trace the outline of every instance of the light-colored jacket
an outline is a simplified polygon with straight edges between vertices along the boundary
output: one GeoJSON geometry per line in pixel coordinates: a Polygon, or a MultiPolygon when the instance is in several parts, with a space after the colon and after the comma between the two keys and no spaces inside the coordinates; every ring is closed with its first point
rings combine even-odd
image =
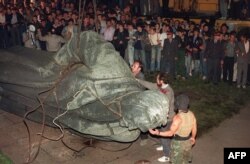
{"type": "Polygon", "coordinates": [[[57,52],[61,47],[63,42],[64,44],[66,41],[63,37],[55,34],[49,34],[44,36],[39,35],[39,40],[47,42],[46,43],[46,47],[47,51],[52,52],[57,52]]]}
{"type": "Polygon", "coordinates": [[[31,48],[35,48],[40,49],[40,46],[39,41],[35,38],[35,34],[30,32],[25,32],[22,34],[22,38],[24,45],[24,47],[31,48]]]}

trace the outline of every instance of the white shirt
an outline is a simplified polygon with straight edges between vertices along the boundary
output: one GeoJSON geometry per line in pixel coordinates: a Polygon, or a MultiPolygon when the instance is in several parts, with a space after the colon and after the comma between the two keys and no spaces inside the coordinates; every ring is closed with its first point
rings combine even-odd
{"type": "Polygon", "coordinates": [[[41,34],[38,35],[39,39],[39,40],[44,41],[46,41],[46,47],[47,51],[52,52],[56,52],[61,48],[61,44],[66,42],[66,40],[61,36],[54,34],[49,34],[45,36],[41,36],[41,34]]]}
{"type": "Polygon", "coordinates": [[[5,24],[6,22],[6,20],[5,15],[1,13],[0,16],[0,22],[1,24],[5,24]]]}
{"type": "Polygon", "coordinates": [[[246,41],[244,44],[246,53],[250,52],[249,51],[249,41],[246,41]]]}
{"type": "Polygon", "coordinates": [[[106,28],[104,32],[104,40],[108,41],[112,41],[113,39],[114,34],[115,30],[115,28],[111,26],[111,27],[106,28]]]}
{"type": "Polygon", "coordinates": [[[18,15],[14,14],[12,15],[11,24],[15,24],[18,23],[17,16],[18,15]]]}
{"type": "Polygon", "coordinates": [[[160,34],[158,33],[157,33],[153,34],[154,35],[150,34],[148,35],[151,45],[158,45],[158,40],[160,40],[160,34]]]}
{"type": "Polygon", "coordinates": [[[164,44],[164,40],[167,39],[167,33],[165,32],[163,34],[162,32],[160,36],[161,44],[162,48],[164,44]]]}
{"type": "Polygon", "coordinates": [[[100,30],[100,34],[103,34],[106,28],[106,22],[103,20],[101,20],[100,23],[101,29],[100,30]]]}

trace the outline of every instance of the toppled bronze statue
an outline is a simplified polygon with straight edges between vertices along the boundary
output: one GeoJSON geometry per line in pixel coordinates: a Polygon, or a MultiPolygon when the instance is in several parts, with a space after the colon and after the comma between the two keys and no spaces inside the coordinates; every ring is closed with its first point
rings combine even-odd
{"type": "Polygon", "coordinates": [[[47,124],[58,122],[65,127],[72,129],[80,134],[99,139],[123,142],[130,142],[136,140],[142,130],[144,132],[150,128],[154,128],[167,122],[168,104],[168,100],[163,94],[158,91],[145,91],[133,76],[128,66],[111,44],[103,40],[97,33],[88,31],[80,34],[80,39],[76,35],[66,44],[62,48],[59,52],[55,54],[37,50],[20,47],[4,50],[0,50],[0,108],[13,113],[23,116],[29,110],[38,108],[29,114],[28,118],[35,121],[41,122],[44,109],[47,124]]]}

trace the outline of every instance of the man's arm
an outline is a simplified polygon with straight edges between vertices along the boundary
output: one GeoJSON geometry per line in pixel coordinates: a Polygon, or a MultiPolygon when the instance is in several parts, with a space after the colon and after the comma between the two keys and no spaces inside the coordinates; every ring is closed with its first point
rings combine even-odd
{"type": "Polygon", "coordinates": [[[41,30],[39,28],[38,31],[37,35],[39,40],[42,41],[47,41],[48,40],[47,35],[43,36],[42,37],[41,30]]]}
{"type": "Polygon", "coordinates": [[[157,84],[155,83],[149,82],[144,80],[138,79],[136,80],[144,87],[150,90],[157,90],[158,88],[157,84]]]}
{"type": "Polygon", "coordinates": [[[190,139],[192,143],[192,145],[195,144],[195,139],[197,132],[197,124],[196,119],[194,116],[194,121],[191,133],[191,138],[190,139]]]}
{"type": "Polygon", "coordinates": [[[149,129],[149,132],[154,135],[162,136],[166,137],[170,137],[174,135],[178,129],[181,123],[181,119],[177,114],[173,119],[173,121],[171,125],[170,130],[162,132],[161,133],[158,129],[152,130],[154,129],[149,129]]]}

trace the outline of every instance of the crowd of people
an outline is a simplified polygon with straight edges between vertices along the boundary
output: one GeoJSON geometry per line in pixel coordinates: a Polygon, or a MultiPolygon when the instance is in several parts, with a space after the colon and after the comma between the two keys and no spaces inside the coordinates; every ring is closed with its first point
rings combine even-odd
{"type": "Polygon", "coordinates": [[[231,29],[225,23],[216,29],[213,23],[202,19],[199,23],[191,21],[188,19],[172,19],[159,16],[141,17],[133,15],[132,7],[129,3],[123,8],[119,8],[119,5],[115,5],[115,8],[111,9],[105,4],[98,4],[96,8],[92,1],[86,4],[84,12],[79,14],[78,9],[73,1],[51,1],[47,3],[43,0],[38,3],[34,3],[14,5],[10,4],[0,4],[0,48],[6,48],[17,45],[44,50],[52,52],[57,52],[61,47],[65,43],[70,39],[73,34],[79,32],[79,26],[81,31],[92,30],[98,32],[106,41],[110,42],[131,67],[136,59],[142,62],[144,73],[150,73],[158,71],[169,73],[174,79],[177,78],[187,79],[191,76],[198,76],[205,80],[217,84],[222,79],[230,84],[234,81],[237,81],[237,87],[246,88],[249,59],[249,47],[248,36],[243,33],[238,37],[237,33],[231,29]],[[83,15],[82,19],[79,21],[80,16],[83,15]]]}

